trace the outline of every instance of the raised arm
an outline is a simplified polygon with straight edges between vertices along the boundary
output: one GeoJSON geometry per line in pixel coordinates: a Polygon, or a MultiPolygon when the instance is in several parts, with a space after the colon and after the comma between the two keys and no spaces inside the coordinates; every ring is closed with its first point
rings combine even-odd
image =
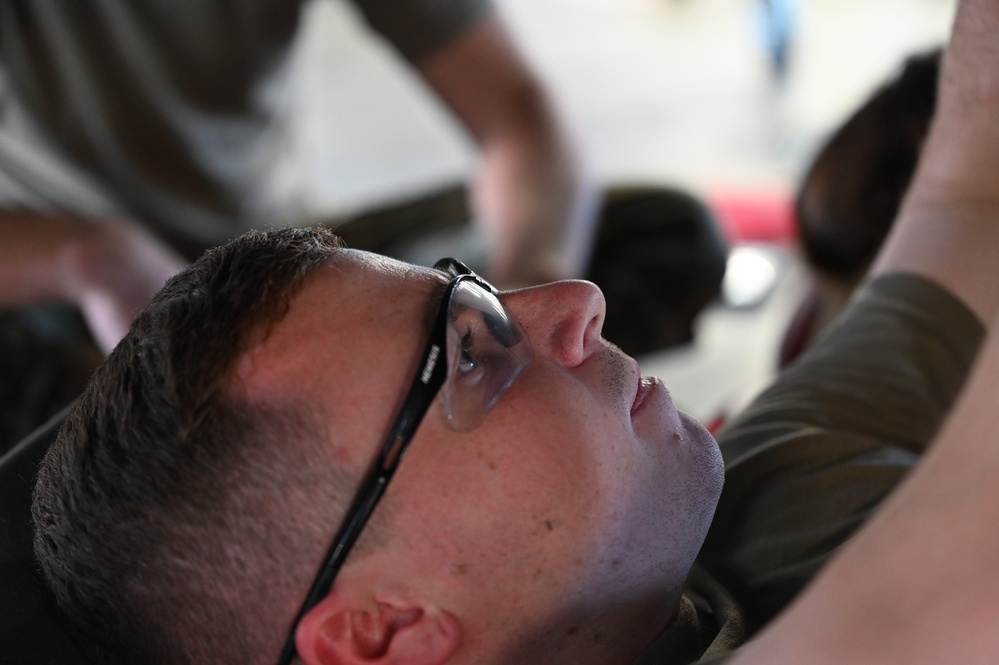
{"type": "Polygon", "coordinates": [[[417,65],[426,79],[466,126],[483,151],[473,190],[473,208],[491,243],[490,276],[504,286],[511,287],[582,276],[589,257],[598,196],[581,169],[579,159],[544,90],[520,56],[500,20],[492,14],[417,65]]]}
{"type": "Polygon", "coordinates": [[[999,112],[999,1],[965,0],[959,6],[953,36],[945,59],[937,115],[916,177],[890,241],[875,267],[876,272],[908,271],[928,276],[958,296],[988,325],[989,333],[973,374],[957,405],[921,463],[791,607],[732,661],[737,665],[808,663],[812,665],[851,663],[991,663],[999,651],[999,635],[994,628],[999,611],[999,457],[999,429],[994,425],[999,398],[999,279],[999,128],[994,119],[999,112]]]}
{"type": "Polygon", "coordinates": [[[964,0],[959,6],[952,37],[944,57],[939,85],[937,111],[912,184],[890,236],[873,268],[875,273],[907,271],[928,276],[962,299],[985,323],[992,322],[999,307],[999,262],[996,251],[999,246],[999,57],[999,4],[991,0],[964,0]]]}

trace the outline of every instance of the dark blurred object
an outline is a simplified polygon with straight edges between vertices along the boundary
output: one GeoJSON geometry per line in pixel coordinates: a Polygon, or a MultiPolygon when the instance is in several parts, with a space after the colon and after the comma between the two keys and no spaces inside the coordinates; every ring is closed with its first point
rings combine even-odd
{"type": "Polygon", "coordinates": [[[94,368],[101,362],[103,356],[91,337],[79,312],[72,307],[51,305],[0,309],[0,454],[6,451],[79,395],[94,368]]]}
{"type": "Polygon", "coordinates": [[[784,366],[794,360],[836,316],[864,276],[891,229],[914,172],[934,112],[941,51],[935,50],[906,60],[900,73],[881,87],[835,131],[818,153],[800,185],[795,205],[796,226],[805,256],[814,274],[814,283],[787,331],[780,352],[780,365],[784,366]]]}
{"type": "Polygon", "coordinates": [[[908,58],[899,75],[885,84],[834,133],[821,149],[803,179],[796,202],[796,219],[803,247],[813,267],[836,278],[855,281],[863,275],[890,230],[910,181],[934,111],[940,51],[908,58]]]}
{"type": "Polygon", "coordinates": [[[5,455],[0,456],[0,586],[3,590],[0,604],[0,661],[20,665],[85,664],[90,662],[71,636],[70,631],[39,571],[34,557],[32,524],[30,510],[31,494],[38,464],[53,440],[66,412],[61,411],[26,439],[15,446],[5,455]]]}
{"type": "Polygon", "coordinates": [[[607,302],[604,336],[631,355],[640,355],[691,341],[693,335],[693,323],[706,305],[718,296],[726,266],[727,246],[714,216],[703,202],[684,191],[662,187],[613,188],[606,197],[587,278],[597,284],[604,292],[607,302]]]}

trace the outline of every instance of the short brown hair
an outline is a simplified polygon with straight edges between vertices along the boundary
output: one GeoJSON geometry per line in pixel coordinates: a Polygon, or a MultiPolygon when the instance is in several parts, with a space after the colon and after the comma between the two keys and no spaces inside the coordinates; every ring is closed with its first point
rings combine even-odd
{"type": "Polygon", "coordinates": [[[248,234],[208,253],[168,282],[94,376],[41,467],[35,493],[36,551],[45,575],[69,618],[98,654],[110,662],[250,662],[273,659],[279,653],[282,626],[258,626],[266,612],[278,614],[303,595],[322,551],[330,524],[341,511],[353,477],[324,461],[322,420],[304,403],[260,403],[232,389],[231,375],[237,359],[284,316],[291,299],[312,271],[336,258],[341,246],[335,235],[320,229],[291,228],[248,234]],[[301,513],[312,509],[322,514],[303,520],[301,513]]]}

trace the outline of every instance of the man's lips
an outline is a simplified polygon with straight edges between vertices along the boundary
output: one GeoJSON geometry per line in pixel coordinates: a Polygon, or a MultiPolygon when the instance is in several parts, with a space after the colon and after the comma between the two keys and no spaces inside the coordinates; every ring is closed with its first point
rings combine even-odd
{"type": "Polygon", "coordinates": [[[654,381],[646,377],[642,377],[640,369],[637,362],[633,359],[629,358],[632,371],[632,376],[635,383],[635,392],[631,407],[631,414],[635,414],[640,408],[645,400],[652,390],[654,381]]]}
{"type": "Polygon", "coordinates": [[[649,377],[640,377],[637,387],[635,398],[630,412],[634,414],[640,410],[647,397],[652,393],[656,386],[657,382],[655,378],[649,377]]]}

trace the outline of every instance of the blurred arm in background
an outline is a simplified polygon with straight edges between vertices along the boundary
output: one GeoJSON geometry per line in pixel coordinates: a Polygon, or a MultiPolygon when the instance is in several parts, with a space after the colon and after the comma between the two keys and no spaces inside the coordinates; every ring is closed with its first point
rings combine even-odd
{"type": "Polygon", "coordinates": [[[420,72],[465,125],[481,148],[481,161],[472,192],[472,208],[490,243],[489,276],[506,288],[583,276],[590,253],[599,197],[584,174],[574,148],[546,92],[520,56],[500,19],[493,13],[448,44],[418,63],[420,72]]]}

